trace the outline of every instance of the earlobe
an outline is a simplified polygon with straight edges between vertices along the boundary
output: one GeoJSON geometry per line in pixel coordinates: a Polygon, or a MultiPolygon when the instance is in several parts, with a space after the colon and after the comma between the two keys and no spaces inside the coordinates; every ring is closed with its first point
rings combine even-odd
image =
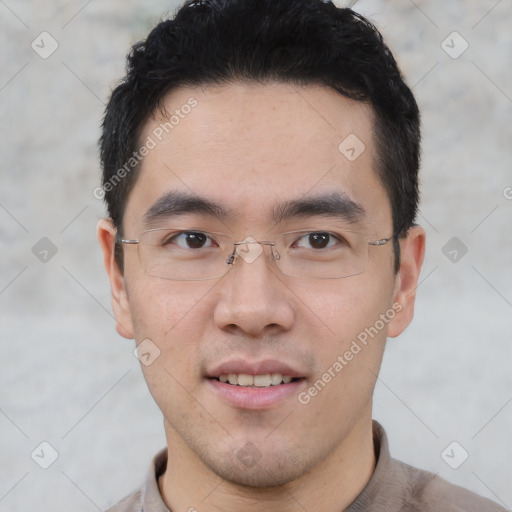
{"type": "Polygon", "coordinates": [[[389,324],[388,337],[395,337],[401,334],[410,323],[414,315],[414,306],[419,277],[424,259],[426,235],[424,229],[419,226],[413,226],[409,231],[406,237],[400,240],[401,258],[399,271],[396,277],[394,296],[393,303],[397,305],[397,310],[400,308],[399,312],[389,324]]]}
{"type": "Polygon", "coordinates": [[[124,277],[117,263],[114,255],[116,230],[110,219],[101,219],[98,224],[97,229],[97,236],[103,255],[103,261],[111,286],[111,298],[112,306],[116,322],[116,330],[122,336],[128,339],[133,339],[133,328],[128,299],[126,291],[124,277]]]}

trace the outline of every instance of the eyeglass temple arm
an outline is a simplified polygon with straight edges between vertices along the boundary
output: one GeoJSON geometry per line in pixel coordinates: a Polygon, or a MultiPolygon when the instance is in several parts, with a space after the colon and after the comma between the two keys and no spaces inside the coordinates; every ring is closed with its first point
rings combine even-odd
{"type": "Polygon", "coordinates": [[[392,239],[394,237],[389,237],[388,238],[384,238],[371,242],[367,242],[370,244],[368,245],[376,246],[380,246],[384,245],[392,239]]]}
{"type": "Polygon", "coordinates": [[[139,243],[139,240],[131,239],[124,239],[116,237],[115,242],[119,244],[135,245],[139,243]]]}

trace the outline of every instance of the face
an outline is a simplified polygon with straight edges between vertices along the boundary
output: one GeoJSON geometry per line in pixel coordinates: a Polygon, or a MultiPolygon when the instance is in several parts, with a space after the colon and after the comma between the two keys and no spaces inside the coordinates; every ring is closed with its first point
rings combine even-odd
{"type": "MultiPolygon", "coordinates": [[[[232,482],[259,487],[273,486],[295,480],[336,454],[343,455],[347,439],[368,428],[371,420],[371,399],[387,336],[397,336],[411,320],[415,284],[422,257],[422,234],[413,233],[402,242],[402,268],[396,276],[392,243],[368,247],[365,271],[347,278],[325,279],[285,275],[280,271],[268,245],[253,261],[239,257],[226,275],[207,280],[180,281],[151,276],[140,262],[137,245],[125,245],[123,275],[112,260],[112,229],[106,222],[100,225],[100,236],[113,289],[113,302],[119,333],[151,348],[151,364],[141,364],[149,389],[164,416],[168,443],[192,464],[232,482]],[[222,382],[229,373],[233,382],[254,383],[250,387],[222,382]],[[274,376],[276,385],[262,387],[274,376]]],[[[375,171],[376,151],[372,134],[373,118],[371,109],[322,86],[294,87],[282,84],[232,86],[177,89],[166,97],[165,106],[170,115],[177,110],[179,119],[166,134],[160,126],[170,119],[157,115],[146,123],[140,139],[142,145],[150,137],[157,143],[145,157],[135,185],[128,199],[123,223],[124,239],[138,239],[145,230],[155,228],[186,228],[207,233],[224,233],[238,240],[272,241],[291,231],[337,233],[349,229],[364,235],[365,243],[392,236],[392,218],[389,199],[375,171]],[[180,209],[176,199],[185,195],[216,206],[180,209]]],[[[319,247],[309,235],[294,241],[296,250],[337,250],[337,239],[321,235],[319,247]]],[[[202,249],[218,249],[219,239],[199,239],[202,249]]],[[[191,250],[190,239],[182,236],[178,243],[191,250]]],[[[244,247],[254,251],[256,243],[244,247]]],[[[224,256],[234,251],[231,244],[224,256]]]]}

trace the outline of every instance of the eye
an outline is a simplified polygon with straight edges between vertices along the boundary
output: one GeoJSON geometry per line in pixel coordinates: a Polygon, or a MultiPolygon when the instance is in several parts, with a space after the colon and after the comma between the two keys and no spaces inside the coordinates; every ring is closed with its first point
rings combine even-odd
{"type": "Polygon", "coordinates": [[[170,236],[164,240],[163,245],[175,244],[184,249],[199,249],[212,247],[217,245],[213,239],[207,234],[203,232],[193,231],[183,231],[170,236]]]}
{"type": "Polygon", "coordinates": [[[293,245],[295,247],[303,247],[309,249],[313,249],[317,250],[331,247],[342,241],[340,238],[332,233],[326,232],[314,232],[306,234],[297,240],[293,245]]]}

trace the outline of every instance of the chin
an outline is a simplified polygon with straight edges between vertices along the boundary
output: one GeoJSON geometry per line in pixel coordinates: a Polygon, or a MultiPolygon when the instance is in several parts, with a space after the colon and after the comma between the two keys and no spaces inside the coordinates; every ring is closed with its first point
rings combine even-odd
{"type": "Polygon", "coordinates": [[[251,488],[267,488],[283,486],[301,477],[313,467],[316,461],[308,461],[290,453],[279,453],[276,449],[271,453],[263,454],[259,453],[254,445],[247,443],[245,451],[239,450],[229,456],[225,454],[209,454],[205,457],[201,457],[210,470],[225,481],[239,486],[251,488]]]}
{"type": "Polygon", "coordinates": [[[264,468],[260,466],[250,469],[244,468],[244,469],[232,467],[217,467],[211,468],[217,475],[225,481],[242,487],[253,488],[266,488],[279,487],[288,484],[304,474],[295,468],[285,467],[281,464],[279,468],[264,468]]]}

